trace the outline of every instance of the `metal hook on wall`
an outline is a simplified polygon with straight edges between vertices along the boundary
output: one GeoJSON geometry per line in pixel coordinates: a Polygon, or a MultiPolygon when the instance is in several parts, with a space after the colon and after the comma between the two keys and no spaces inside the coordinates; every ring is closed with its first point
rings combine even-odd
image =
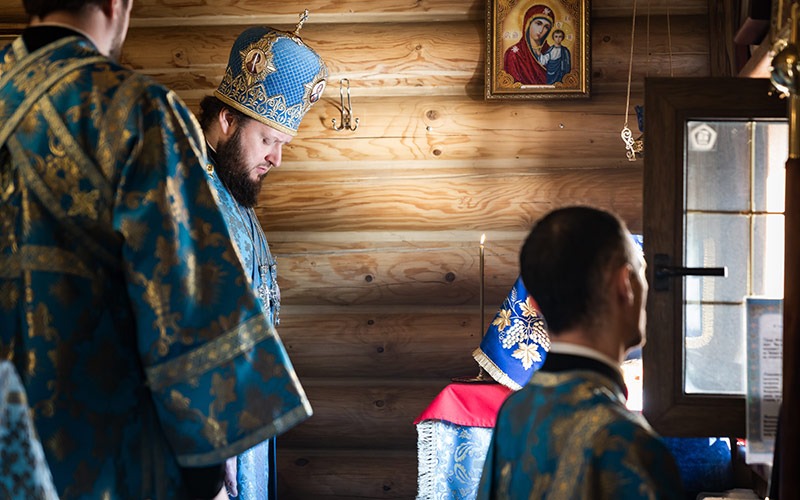
{"type": "Polygon", "coordinates": [[[351,104],[349,79],[340,79],[340,92],[341,114],[341,126],[337,128],[335,117],[332,121],[334,130],[339,131],[346,129],[354,131],[359,127],[359,118],[355,118],[354,123],[355,123],[354,127],[351,123],[353,114],[351,104]],[[345,108],[344,97],[344,91],[345,85],[346,83],[347,95],[347,105],[345,108]]]}

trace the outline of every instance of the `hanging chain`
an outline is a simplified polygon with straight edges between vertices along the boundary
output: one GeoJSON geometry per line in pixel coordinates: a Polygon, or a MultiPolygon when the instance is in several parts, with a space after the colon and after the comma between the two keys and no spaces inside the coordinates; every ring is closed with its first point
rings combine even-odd
{"type": "Polygon", "coordinates": [[[633,136],[628,124],[629,110],[631,89],[632,69],[634,50],[634,43],[636,16],[636,0],[633,1],[633,17],[631,35],[631,43],[629,67],[628,76],[625,115],[625,120],[623,128],[621,132],[621,137],[626,146],[626,155],[629,161],[636,161],[633,136]]]}

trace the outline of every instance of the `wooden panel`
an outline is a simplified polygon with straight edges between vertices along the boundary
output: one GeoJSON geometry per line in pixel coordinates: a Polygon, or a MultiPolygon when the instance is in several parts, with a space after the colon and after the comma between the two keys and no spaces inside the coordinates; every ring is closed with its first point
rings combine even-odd
{"type": "MultiPolygon", "coordinates": [[[[337,132],[332,129],[331,119],[340,115],[336,105],[328,98],[310,109],[298,136],[284,150],[284,163],[291,171],[293,163],[302,162],[312,165],[322,157],[332,169],[359,162],[358,170],[369,170],[371,161],[377,165],[373,169],[388,177],[408,170],[410,161],[429,161],[422,166],[426,171],[432,167],[447,167],[468,168],[473,174],[477,170],[516,167],[522,168],[563,166],[566,161],[573,169],[584,165],[588,168],[615,165],[624,166],[624,144],[618,135],[624,121],[625,94],[599,95],[589,103],[577,100],[552,102],[545,106],[533,102],[488,104],[470,99],[451,97],[362,98],[353,102],[356,114],[362,121],[356,132],[337,132]]],[[[641,95],[633,94],[632,103],[642,102],[641,95]]],[[[192,109],[198,109],[197,102],[187,102],[192,109]]],[[[285,170],[279,170],[274,175],[279,178],[285,170]]],[[[454,170],[447,175],[463,173],[454,170]]],[[[635,124],[635,114],[630,118],[635,124]]]]}
{"type": "MultiPolygon", "coordinates": [[[[267,189],[262,194],[257,212],[266,231],[380,231],[389,228],[396,231],[433,230],[528,230],[534,221],[556,207],[571,204],[587,204],[618,212],[634,229],[641,227],[641,167],[568,171],[555,168],[528,172],[468,172],[458,175],[434,171],[406,176],[401,175],[387,176],[322,171],[312,176],[290,172],[270,178],[267,189]]],[[[581,154],[578,147],[573,147],[573,153],[581,154]]],[[[488,150],[492,145],[488,143],[484,147],[488,150]]]]}
{"type": "MultiPolygon", "coordinates": [[[[342,308],[319,306],[295,306],[285,303],[282,308],[279,332],[300,379],[330,377],[399,378],[438,378],[446,380],[452,377],[477,373],[477,365],[470,354],[480,343],[482,331],[479,327],[479,306],[447,307],[414,306],[404,307],[391,307],[387,306],[342,308]]],[[[486,325],[491,322],[512,283],[505,283],[503,297],[488,299],[485,311],[486,325]]]]}
{"type": "Polygon", "coordinates": [[[0,4],[0,26],[4,26],[13,24],[20,25],[28,24],[27,23],[28,18],[23,7],[22,1],[5,1],[0,4]]]}
{"type": "MultiPolygon", "coordinates": [[[[413,421],[450,382],[449,378],[424,380],[356,378],[336,379],[320,379],[300,378],[314,412],[313,416],[278,438],[280,445],[290,448],[315,448],[324,443],[325,448],[366,449],[400,449],[413,450],[416,446],[416,432],[413,421]]],[[[343,364],[348,360],[337,360],[343,364]]]]}
{"type": "MultiPolygon", "coordinates": [[[[481,22],[453,22],[449,23],[414,23],[403,25],[403,29],[387,30],[385,25],[309,25],[304,30],[304,40],[321,54],[328,66],[331,83],[345,77],[350,79],[352,96],[373,95],[377,96],[418,94],[455,95],[480,95],[483,87],[484,61],[484,28],[481,22]]],[[[185,99],[198,99],[214,90],[223,76],[231,45],[242,28],[235,26],[209,26],[205,27],[131,29],[123,53],[123,62],[147,73],[166,85],[179,91],[185,99]]],[[[599,19],[593,24],[592,49],[592,86],[619,88],[627,83],[630,45],[630,20],[622,18],[599,19]]],[[[708,75],[707,22],[706,16],[672,16],[672,62],[675,75],[708,75]]],[[[665,17],[651,19],[650,56],[646,54],[647,43],[643,35],[638,38],[634,69],[634,80],[639,87],[644,76],[669,76],[669,54],[665,17]]],[[[338,85],[330,85],[324,94],[338,102],[338,85]]]]}
{"type": "Polygon", "coordinates": [[[266,24],[287,29],[289,25],[294,26],[304,8],[310,10],[310,19],[304,26],[302,34],[312,25],[339,23],[397,23],[466,20],[478,20],[484,17],[484,3],[479,0],[399,0],[390,2],[383,0],[350,0],[337,2],[328,0],[308,0],[300,4],[289,2],[265,2],[261,0],[136,0],[132,16],[132,26],[168,26],[177,19],[197,25],[215,25],[231,23],[242,24],[266,24]]]}
{"type": "MultiPolygon", "coordinates": [[[[389,451],[368,450],[286,449],[278,437],[277,465],[278,473],[278,497],[284,500],[333,499],[358,499],[362,500],[377,499],[398,499],[411,500],[415,498],[417,487],[417,458],[415,450],[389,451]]],[[[325,445],[324,441],[319,444],[320,449],[325,445]]]]}
{"type": "MultiPolygon", "coordinates": [[[[338,132],[332,129],[331,118],[339,118],[338,100],[326,99],[310,109],[305,119],[310,124],[302,128],[297,138],[285,148],[287,156],[309,139],[334,139],[339,142],[365,138],[379,138],[400,140],[422,138],[433,141],[466,136],[480,138],[496,147],[504,141],[524,147],[528,141],[537,142],[533,134],[552,133],[552,141],[542,142],[549,145],[545,149],[538,144],[536,157],[555,152],[557,137],[575,142],[575,138],[610,129],[618,135],[624,120],[625,94],[605,94],[592,99],[591,104],[581,100],[552,101],[545,106],[534,102],[507,102],[489,103],[461,97],[367,97],[352,101],[356,116],[360,117],[360,125],[355,132],[338,132]]],[[[501,153],[479,158],[503,157],[501,153]]],[[[446,159],[438,155],[439,160],[446,159]]]]}
{"type": "MultiPolygon", "coordinates": [[[[369,304],[452,305],[473,304],[477,310],[479,286],[478,242],[480,233],[475,231],[471,241],[418,241],[410,235],[408,240],[399,243],[375,241],[372,233],[352,233],[352,242],[282,243],[268,233],[273,252],[279,260],[279,282],[284,303],[300,305],[362,305],[369,304]]],[[[487,304],[500,304],[518,275],[518,252],[527,231],[513,241],[498,241],[490,236],[486,246],[485,284],[487,304]]]]}
{"type": "MultiPolygon", "coordinates": [[[[308,0],[301,5],[285,2],[253,0],[134,0],[131,25],[137,27],[237,24],[295,25],[299,13],[304,7],[309,9],[311,17],[307,25],[337,23],[383,23],[463,21],[483,21],[485,17],[485,3],[479,0],[405,0],[389,2],[382,0],[350,0],[335,2],[328,0],[308,0]]],[[[668,5],[671,15],[698,15],[707,13],[706,0],[654,0],[648,4],[652,15],[665,15],[668,5]]],[[[632,4],[625,0],[592,0],[592,18],[631,16],[632,4]]],[[[27,23],[27,17],[20,1],[8,1],[0,4],[0,19],[3,23],[27,23]]],[[[646,9],[640,6],[640,13],[646,9]]]]}

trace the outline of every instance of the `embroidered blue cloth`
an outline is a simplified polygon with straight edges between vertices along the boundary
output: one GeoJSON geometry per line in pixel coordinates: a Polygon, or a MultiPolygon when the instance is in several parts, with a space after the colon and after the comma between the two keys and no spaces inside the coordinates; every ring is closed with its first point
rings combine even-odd
{"type": "Polygon", "coordinates": [[[12,364],[7,361],[0,361],[0,471],[0,496],[5,499],[14,500],[58,500],[51,474],[44,457],[44,452],[34,429],[24,388],[12,364]]]}
{"type": "Polygon", "coordinates": [[[464,426],[441,420],[427,419],[417,424],[418,442],[418,500],[474,500],[477,494],[477,490],[493,430],[492,428],[464,426]]]}
{"type": "Polygon", "coordinates": [[[258,444],[237,456],[237,476],[238,500],[266,500],[269,494],[270,484],[269,455],[270,451],[270,441],[268,440],[258,444]]]}
{"type": "Polygon", "coordinates": [[[204,141],[193,116],[173,92],[103,57],[87,39],[68,36],[29,54],[20,38],[0,52],[0,354],[18,366],[58,494],[63,499],[183,498],[186,490],[179,467],[215,466],[307,418],[312,411],[273,327],[253,293],[203,171],[206,164],[204,141]]]}
{"type": "Polygon", "coordinates": [[[473,352],[473,357],[496,381],[516,391],[526,384],[532,375],[544,362],[550,344],[545,322],[532,297],[528,294],[519,276],[486,332],[478,349],[473,352]]]}
{"type": "Polygon", "coordinates": [[[544,368],[536,372],[523,389],[509,396],[500,411],[482,475],[478,498],[482,500],[528,499],[685,499],[677,467],[667,448],[642,417],[625,409],[625,397],[621,387],[600,373],[583,369],[547,373],[544,368]]]}
{"type": "MultiPolygon", "coordinates": [[[[213,153],[208,157],[207,173],[213,194],[222,211],[249,282],[255,292],[266,315],[276,323],[280,296],[278,289],[276,264],[271,255],[267,241],[252,210],[240,205],[225,187],[215,170],[216,166],[213,153]],[[265,260],[269,268],[266,272],[262,272],[260,260],[265,260]]],[[[269,490],[270,480],[269,461],[270,445],[269,441],[265,441],[237,456],[237,480],[238,500],[266,500],[269,490]]]]}

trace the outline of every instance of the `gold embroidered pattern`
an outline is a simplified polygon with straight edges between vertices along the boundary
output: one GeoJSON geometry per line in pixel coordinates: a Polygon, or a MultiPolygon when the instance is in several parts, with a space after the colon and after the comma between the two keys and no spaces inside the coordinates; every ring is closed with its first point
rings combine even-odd
{"type": "MultiPolygon", "coordinates": [[[[98,167],[86,154],[69,131],[66,125],[55,109],[49,97],[45,96],[40,101],[43,115],[48,125],[58,142],[64,155],[68,155],[79,169],[76,177],[85,174],[93,186],[99,190],[98,198],[107,203],[113,194],[111,186],[98,167]]],[[[51,140],[51,149],[55,154],[54,148],[51,140]]],[[[80,74],[76,70],[73,74],[80,74]]]]}
{"type": "Polygon", "coordinates": [[[71,194],[72,200],[72,204],[67,213],[68,216],[85,216],[92,219],[97,219],[97,210],[96,206],[99,200],[100,193],[97,190],[88,192],[76,191],[71,194]]]}
{"type": "Polygon", "coordinates": [[[193,420],[200,422],[202,426],[200,433],[207,441],[214,448],[227,446],[227,431],[228,421],[221,422],[215,419],[212,412],[209,416],[204,415],[198,408],[192,408],[191,400],[176,390],[172,390],[166,406],[180,421],[193,420]]]}
{"type": "Polygon", "coordinates": [[[20,75],[17,79],[23,79],[24,83],[20,83],[17,87],[25,87],[26,96],[22,102],[14,111],[11,117],[0,128],[0,144],[4,143],[11,133],[28,113],[30,109],[52,85],[73,71],[81,67],[106,60],[104,56],[99,56],[75,60],[58,61],[48,64],[47,59],[38,65],[44,67],[38,77],[30,78],[20,78],[27,75],[20,75]]]}
{"type": "Polygon", "coordinates": [[[146,240],[150,230],[150,229],[145,222],[134,219],[126,218],[121,225],[120,230],[126,243],[135,251],[139,251],[146,240]]]}
{"type": "MultiPolygon", "coordinates": [[[[0,206],[0,252],[5,251],[9,249],[13,252],[17,251],[18,247],[14,227],[20,210],[12,204],[4,204],[0,206]]],[[[0,265],[0,276],[4,275],[4,266],[0,265]]]]}
{"type": "Polygon", "coordinates": [[[224,378],[218,373],[214,373],[212,376],[212,386],[210,394],[213,398],[210,409],[216,414],[222,413],[227,405],[236,400],[236,394],[235,390],[236,384],[236,377],[224,378]]]}
{"type": "Polygon", "coordinates": [[[0,278],[13,278],[20,277],[23,271],[35,271],[77,275],[86,278],[91,278],[94,274],[77,255],[61,248],[37,245],[24,245],[17,253],[4,256],[0,255],[0,278]]]}
{"type": "Polygon", "coordinates": [[[257,315],[200,347],[164,363],[144,368],[152,391],[159,391],[176,384],[201,375],[231,360],[252,348],[252,347],[275,334],[274,327],[268,325],[263,316],[257,315]]]}
{"type": "MultiPolygon", "coordinates": [[[[0,284],[0,307],[6,311],[11,311],[17,306],[20,296],[19,288],[11,281],[5,281],[0,284]]],[[[0,263],[0,270],[3,270],[4,263],[0,263]]],[[[0,359],[3,357],[1,354],[0,359]]]]}
{"type": "Polygon", "coordinates": [[[45,443],[45,445],[51,452],[54,457],[59,461],[63,461],[70,452],[76,448],[77,444],[71,436],[66,432],[64,428],[59,428],[45,443]]]}
{"type": "MultiPolygon", "coordinates": [[[[12,49],[19,61],[4,74],[0,78],[0,88],[4,87],[12,78],[14,78],[46,53],[50,53],[72,42],[79,40],[79,37],[65,37],[53,43],[40,48],[29,55],[20,36],[12,42],[12,49]]],[[[10,51],[6,57],[6,62],[11,64],[10,51]]]]}
{"type": "Polygon", "coordinates": [[[118,128],[126,122],[135,103],[151,81],[147,77],[137,74],[127,74],[127,79],[121,83],[113,97],[98,129],[99,133],[97,156],[100,167],[105,177],[111,181],[115,166],[114,163],[123,140],[123,136],[118,128]]]}
{"type": "Polygon", "coordinates": [[[298,124],[304,115],[305,104],[301,102],[289,107],[283,95],[267,96],[263,83],[259,82],[252,87],[248,85],[243,74],[239,74],[234,78],[229,68],[228,68],[219,89],[215,91],[215,96],[227,104],[257,120],[292,136],[297,135],[297,131],[286,124],[298,124]]]}
{"type": "Polygon", "coordinates": [[[312,415],[313,411],[304,395],[301,404],[279,417],[274,419],[271,423],[249,434],[240,440],[225,446],[206,453],[192,454],[177,454],[177,462],[183,467],[196,467],[203,466],[209,463],[222,462],[228,457],[239,454],[268,439],[283,432],[312,415]]]}
{"type": "MultiPolygon", "coordinates": [[[[97,241],[97,237],[90,237],[86,235],[84,230],[68,218],[61,205],[55,198],[34,168],[27,160],[24,149],[16,137],[12,136],[8,141],[9,148],[27,186],[35,193],[37,197],[53,216],[59,219],[63,228],[71,234],[75,241],[79,241],[90,250],[93,255],[102,260],[113,265],[119,265],[117,259],[107,249],[102,247],[97,241]]],[[[115,234],[109,232],[108,239],[116,238],[115,234]]],[[[37,157],[32,157],[35,162],[37,157]]]]}

